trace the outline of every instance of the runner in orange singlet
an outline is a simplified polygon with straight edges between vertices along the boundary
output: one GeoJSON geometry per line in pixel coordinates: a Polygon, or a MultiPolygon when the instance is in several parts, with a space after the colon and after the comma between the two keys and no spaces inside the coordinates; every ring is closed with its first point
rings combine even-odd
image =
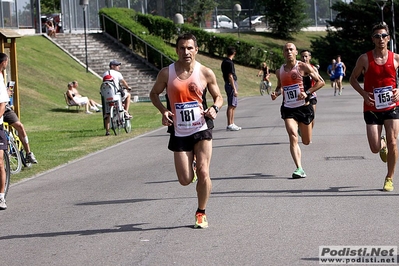
{"type": "Polygon", "coordinates": [[[283,54],[285,59],[285,63],[280,69],[276,71],[276,75],[278,82],[275,91],[271,95],[273,101],[283,93],[283,102],[281,108],[281,116],[285,123],[286,130],[289,136],[290,144],[290,151],[295,164],[297,168],[292,175],[292,178],[305,178],[306,174],[302,167],[301,160],[301,150],[299,146],[298,135],[298,128],[301,133],[302,143],[306,145],[310,144],[312,135],[312,122],[314,118],[314,113],[312,105],[308,102],[311,95],[319,89],[325,84],[323,79],[321,79],[319,74],[314,70],[312,66],[301,61],[297,61],[296,57],[298,53],[296,46],[292,43],[287,43],[283,49],[283,54]],[[314,83],[308,90],[304,90],[303,77],[307,75],[311,77],[314,83]]]}
{"type": "Polygon", "coordinates": [[[205,210],[210,194],[212,185],[209,172],[212,150],[212,135],[213,121],[223,104],[223,100],[213,71],[196,61],[195,57],[198,52],[198,45],[194,35],[188,33],[179,36],[176,42],[176,52],[179,58],[175,63],[162,69],[159,73],[156,81],[150,93],[150,97],[153,104],[162,114],[162,124],[168,127],[170,138],[168,148],[174,152],[174,158],[176,173],[180,184],[184,186],[189,185],[195,177],[192,167],[195,155],[196,159],[196,174],[198,178],[197,188],[198,208],[195,215],[195,228],[208,228],[208,223],[205,210]],[[158,96],[166,89],[167,96],[167,106],[165,107],[158,96]],[[206,101],[206,94],[208,90],[213,100],[213,105],[208,107],[206,101]]]}

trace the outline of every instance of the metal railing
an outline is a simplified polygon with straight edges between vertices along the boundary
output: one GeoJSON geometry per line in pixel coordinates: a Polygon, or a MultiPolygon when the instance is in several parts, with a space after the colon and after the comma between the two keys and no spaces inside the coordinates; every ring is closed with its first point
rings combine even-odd
{"type": "Polygon", "coordinates": [[[117,40],[127,48],[134,53],[138,55],[147,62],[149,66],[155,66],[158,70],[174,62],[175,60],[169,57],[148,43],[144,40],[133,33],[129,30],[119,24],[115,20],[103,14],[101,16],[103,31],[109,35],[117,40]]]}

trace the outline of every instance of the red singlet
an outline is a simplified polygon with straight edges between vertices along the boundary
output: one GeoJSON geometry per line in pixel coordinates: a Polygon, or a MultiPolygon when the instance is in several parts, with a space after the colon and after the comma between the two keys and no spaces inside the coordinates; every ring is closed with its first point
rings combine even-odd
{"type": "Polygon", "coordinates": [[[373,51],[366,52],[368,59],[369,65],[367,70],[364,75],[364,91],[373,93],[373,97],[375,101],[375,106],[368,106],[364,104],[364,111],[369,111],[380,112],[389,110],[399,105],[399,101],[395,103],[391,101],[392,91],[393,88],[396,88],[396,78],[395,80],[396,73],[394,65],[394,53],[388,50],[388,58],[385,64],[379,65],[374,61],[373,51]]]}

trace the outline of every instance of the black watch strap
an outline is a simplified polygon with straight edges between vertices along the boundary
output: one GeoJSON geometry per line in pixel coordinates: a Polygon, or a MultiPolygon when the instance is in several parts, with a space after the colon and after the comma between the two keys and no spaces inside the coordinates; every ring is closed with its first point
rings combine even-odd
{"type": "Polygon", "coordinates": [[[219,111],[219,107],[218,107],[215,105],[210,106],[215,109],[214,110],[216,111],[217,114],[219,111]]]}

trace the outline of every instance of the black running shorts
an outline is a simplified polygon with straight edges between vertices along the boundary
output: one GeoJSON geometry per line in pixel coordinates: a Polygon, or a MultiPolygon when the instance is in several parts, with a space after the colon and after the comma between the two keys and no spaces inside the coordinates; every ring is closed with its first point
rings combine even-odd
{"type": "Polygon", "coordinates": [[[315,97],[310,99],[309,98],[309,103],[312,105],[316,105],[317,103],[317,98],[315,97]]]}
{"type": "Polygon", "coordinates": [[[7,150],[8,144],[7,138],[4,131],[3,126],[1,123],[0,128],[0,150],[7,150]]]}
{"type": "Polygon", "coordinates": [[[298,122],[308,125],[313,121],[314,117],[314,113],[313,106],[310,104],[302,106],[295,108],[289,108],[285,107],[282,105],[280,110],[281,112],[281,118],[285,120],[291,118],[298,122]]]}
{"type": "Polygon", "coordinates": [[[204,140],[208,140],[212,139],[212,129],[205,129],[207,130],[200,131],[192,135],[184,137],[177,137],[172,133],[171,133],[168,146],[168,149],[175,152],[184,151],[193,151],[194,147],[194,145],[200,141],[204,140]]]}
{"type": "Polygon", "coordinates": [[[367,124],[372,124],[383,125],[385,120],[392,119],[399,119],[399,111],[398,107],[396,107],[392,109],[387,111],[380,112],[368,111],[364,112],[364,120],[366,123],[367,124]]]}

